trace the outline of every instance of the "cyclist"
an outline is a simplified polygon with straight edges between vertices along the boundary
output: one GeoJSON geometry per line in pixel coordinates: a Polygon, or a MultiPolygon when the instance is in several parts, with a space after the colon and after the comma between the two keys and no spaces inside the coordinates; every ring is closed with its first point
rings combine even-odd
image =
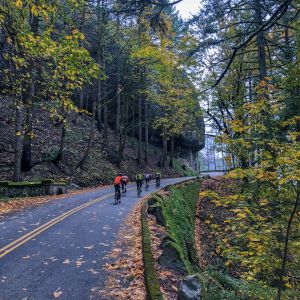
{"type": "Polygon", "coordinates": [[[135,180],[136,182],[138,195],[140,195],[142,184],[143,177],[141,173],[137,174],[136,173],[135,180]]]}
{"type": "Polygon", "coordinates": [[[160,186],[161,176],[160,172],[156,172],[155,176],[156,180],[156,186],[159,187],[160,186]]]}
{"type": "Polygon", "coordinates": [[[145,173],[147,174],[144,174],[145,186],[146,190],[149,186],[150,178],[150,174],[149,173],[145,173]]]}
{"type": "Polygon", "coordinates": [[[122,192],[124,195],[127,191],[126,187],[129,180],[128,176],[127,175],[123,175],[122,178],[121,185],[122,183],[122,192]]]}
{"type": "Polygon", "coordinates": [[[116,203],[120,203],[121,194],[120,190],[120,186],[122,182],[122,174],[119,173],[116,177],[114,181],[115,193],[115,199],[116,203]]]}

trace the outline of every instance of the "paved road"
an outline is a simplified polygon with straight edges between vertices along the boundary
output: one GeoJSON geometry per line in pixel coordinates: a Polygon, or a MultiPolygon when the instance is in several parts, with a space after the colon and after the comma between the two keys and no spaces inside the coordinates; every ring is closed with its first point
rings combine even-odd
{"type": "MultiPolygon", "coordinates": [[[[56,291],[60,299],[81,300],[90,299],[91,290],[96,287],[101,288],[105,281],[106,272],[100,267],[108,261],[105,257],[112,249],[118,231],[124,219],[137,201],[136,190],[132,183],[128,188],[132,188],[122,200],[121,205],[113,205],[113,187],[66,197],[60,200],[52,201],[41,206],[33,207],[24,210],[0,217],[0,300],[39,300],[54,299],[53,291],[56,291]]],[[[162,186],[186,180],[186,178],[179,179],[167,179],[162,181],[162,186]]],[[[155,191],[154,182],[147,193],[155,191]]]]}

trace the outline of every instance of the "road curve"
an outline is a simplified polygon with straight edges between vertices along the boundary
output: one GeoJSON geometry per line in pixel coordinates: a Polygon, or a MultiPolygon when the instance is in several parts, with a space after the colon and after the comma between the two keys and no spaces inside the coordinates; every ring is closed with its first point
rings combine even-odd
{"type": "MultiPolygon", "coordinates": [[[[105,256],[112,250],[117,234],[124,219],[138,200],[134,183],[130,184],[127,193],[120,205],[114,205],[114,191],[112,187],[65,197],[59,200],[49,202],[41,206],[33,207],[6,215],[0,217],[0,300],[39,300],[54,299],[55,295],[62,300],[81,300],[90,299],[91,291],[96,288],[100,289],[104,285],[107,274],[102,267],[108,261],[105,256]]],[[[188,178],[178,178],[162,180],[162,186],[179,182],[188,178]]],[[[153,182],[148,192],[143,191],[143,196],[156,190],[153,182]]]]}

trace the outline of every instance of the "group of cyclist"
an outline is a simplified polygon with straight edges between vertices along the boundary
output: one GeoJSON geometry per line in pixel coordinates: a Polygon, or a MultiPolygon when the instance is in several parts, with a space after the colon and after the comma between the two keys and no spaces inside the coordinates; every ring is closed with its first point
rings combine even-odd
{"type": "MultiPolygon", "coordinates": [[[[117,204],[121,202],[121,191],[123,195],[125,195],[127,190],[126,188],[127,184],[129,181],[129,177],[126,175],[119,173],[116,177],[114,181],[115,193],[115,203],[117,204]]],[[[139,173],[135,175],[135,179],[137,188],[137,193],[139,197],[141,195],[142,187],[142,186],[145,181],[145,190],[148,190],[150,182],[151,182],[152,178],[152,174],[148,173],[142,174],[143,173],[139,173]]],[[[157,172],[156,171],[155,177],[156,183],[156,187],[160,186],[161,177],[161,173],[157,172]]]]}

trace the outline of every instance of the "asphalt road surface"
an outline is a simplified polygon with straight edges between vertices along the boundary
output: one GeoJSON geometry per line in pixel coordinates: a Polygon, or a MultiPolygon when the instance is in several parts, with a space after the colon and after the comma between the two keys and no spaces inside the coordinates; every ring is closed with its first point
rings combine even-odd
{"type": "MultiPolygon", "coordinates": [[[[99,289],[105,284],[106,272],[102,267],[107,261],[106,255],[112,250],[118,232],[122,223],[137,201],[136,189],[134,184],[129,184],[127,194],[119,205],[114,205],[114,188],[110,187],[91,192],[84,192],[80,194],[69,196],[59,200],[51,201],[43,205],[29,208],[0,217],[0,300],[38,300],[55,299],[55,295],[61,300],[80,300],[91,299],[92,290],[99,289]]],[[[162,186],[179,182],[188,178],[162,180],[162,186]]],[[[156,190],[153,180],[148,191],[143,191],[142,197],[156,190]]]]}

